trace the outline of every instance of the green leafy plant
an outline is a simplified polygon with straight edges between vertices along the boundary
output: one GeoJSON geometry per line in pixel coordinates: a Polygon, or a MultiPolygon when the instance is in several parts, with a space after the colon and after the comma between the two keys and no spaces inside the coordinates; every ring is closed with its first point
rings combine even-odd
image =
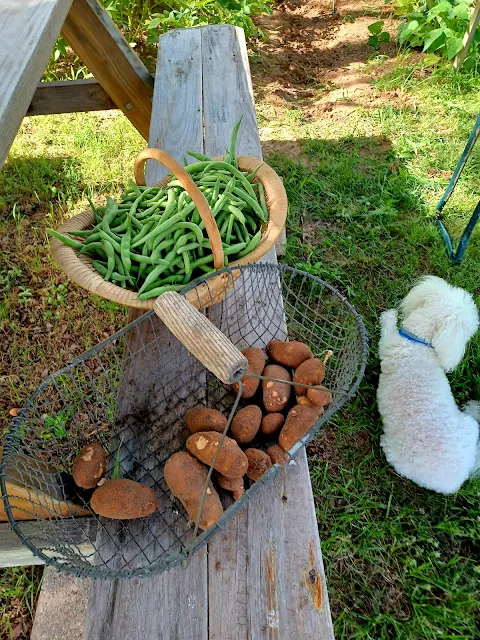
{"type": "Polygon", "coordinates": [[[40,431],[39,436],[44,440],[50,440],[54,437],[60,439],[67,437],[67,432],[66,425],[73,415],[74,411],[73,406],[67,410],[61,411],[54,416],[46,414],[44,417],[44,428],[40,431]]]}
{"type": "MultiPolygon", "coordinates": [[[[476,0],[424,0],[397,0],[397,15],[405,18],[399,29],[399,40],[400,44],[412,47],[422,47],[424,52],[430,52],[451,60],[460,52],[463,46],[462,41],[469,24],[476,0]]],[[[470,50],[464,62],[464,68],[468,70],[475,68],[478,61],[478,49],[480,41],[480,34],[477,30],[470,50]]]]}
{"type": "Polygon", "coordinates": [[[384,21],[378,21],[369,25],[368,29],[371,34],[368,39],[368,44],[377,51],[381,43],[386,43],[390,41],[390,34],[386,31],[383,30],[384,25],[384,21]]]}
{"type": "Polygon", "coordinates": [[[167,7],[161,12],[155,13],[147,26],[149,34],[148,42],[152,43],[157,41],[158,34],[174,28],[188,28],[211,24],[232,24],[243,28],[247,38],[252,37],[264,36],[263,32],[256,26],[252,18],[255,14],[272,13],[271,6],[273,0],[168,0],[164,3],[167,7]]]}

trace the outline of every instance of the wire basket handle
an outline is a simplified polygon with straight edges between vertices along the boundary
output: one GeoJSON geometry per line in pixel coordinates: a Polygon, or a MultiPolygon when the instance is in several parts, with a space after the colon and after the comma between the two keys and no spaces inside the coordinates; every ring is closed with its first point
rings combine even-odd
{"type": "Polygon", "coordinates": [[[237,349],[227,337],[181,295],[175,292],[167,292],[155,300],[154,311],[167,327],[190,352],[196,358],[221,381],[226,384],[233,384],[237,376],[247,369],[248,362],[244,355],[237,349]]]}
{"type": "Polygon", "coordinates": [[[134,174],[137,185],[146,185],[144,170],[145,162],[150,159],[158,161],[163,165],[176,177],[195,204],[206,229],[211,245],[212,252],[214,259],[214,269],[221,269],[224,265],[224,255],[222,243],[219,231],[217,225],[207,201],[202,193],[195,184],[192,178],[176,160],[163,150],[152,148],[147,148],[139,153],[135,159],[134,174]]]}

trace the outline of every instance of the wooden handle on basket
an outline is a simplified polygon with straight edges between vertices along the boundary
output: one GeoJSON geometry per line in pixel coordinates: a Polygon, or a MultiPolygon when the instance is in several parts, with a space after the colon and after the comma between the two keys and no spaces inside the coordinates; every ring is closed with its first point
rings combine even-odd
{"type": "Polygon", "coordinates": [[[155,300],[154,311],[167,327],[188,350],[212,373],[225,384],[233,384],[236,375],[246,370],[248,365],[248,361],[226,336],[182,296],[174,292],[167,292],[155,300]]]}
{"type": "Polygon", "coordinates": [[[211,245],[212,252],[214,260],[214,269],[221,269],[224,265],[224,255],[222,242],[218,228],[207,201],[202,193],[198,188],[191,177],[179,163],[167,153],[159,149],[151,148],[147,148],[139,153],[135,159],[134,174],[137,185],[146,185],[145,179],[144,168],[146,161],[150,159],[158,161],[162,164],[176,177],[195,204],[206,229],[211,245]]]}

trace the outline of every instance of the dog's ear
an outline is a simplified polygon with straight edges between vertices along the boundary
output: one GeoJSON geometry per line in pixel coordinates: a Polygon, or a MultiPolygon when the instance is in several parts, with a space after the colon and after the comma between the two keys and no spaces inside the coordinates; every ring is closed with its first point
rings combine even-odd
{"type": "Polygon", "coordinates": [[[442,323],[434,333],[432,340],[432,345],[436,353],[441,366],[446,371],[452,371],[461,361],[465,352],[466,345],[473,333],[461,322],[457,322],[448,319],[442,323]]]}
{"type": "Polygon", "coordinates": [[[425,276],[415,285],[399,305],[404,318],[406,318],[414,311],[424,305],[431,296],[441,294],[442,291],[446,291],[450,289],[450,286],[441,278],[434,276],[425,276]]]}

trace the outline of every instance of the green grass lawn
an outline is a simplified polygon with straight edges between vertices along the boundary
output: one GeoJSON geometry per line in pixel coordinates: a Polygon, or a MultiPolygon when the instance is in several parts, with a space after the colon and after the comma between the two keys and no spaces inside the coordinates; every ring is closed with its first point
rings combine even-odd
{"type": "MultiPolygon", "coordinates": [[[[310,449],[311,474],[337,638],[421,640],[480,637],[480,598],[477,583],[480,576],[480,481],[468,482],[458,494],[447,498],[419,488],[397,476],[387,464],[379,447],[381,428],[376,408],[378,317],[383,310],[398,303],[419,275],[433,273],[474,292],[479,286],[480,228],[474,234],[461,267],[452,267],[432,220],[433,209],[445,188],[480,109],[480,79],[457,78],[449,71],[432,72],[405,60],[386,76],[376,73],[378,93],[386,99],[367,108],[361,106],[342,118],[307,117],[302,109],[274,108],[266,102],[258,104],[259,122],[271,164],[283,175],[290,203],[286,262],[322,277],[345,293],[364,317],[370,333],[371,355],[366,375],[358,397],[324,429],[310,449]]],[[[119,191],[132,174],[134,155],[144,144],[122,116],[111,113],[27,118],[13,148],[10,161],[0,175],[0,333],[7,348],[0,354],[2,425],[8,424],[8,408],[19,405],[43,378],[123,323],[125,313],[114,305],[88,295],[66,280],[49,259],[45,228],[86,207],[86,196],[119,191]]],[[[480,145],[473,155],[446,211],[448,226],[457,237],[480,197],[480,145]]],[[[470,397],[480,399],[480,358],[478,338],[470,346],[465,361],[450,378],[459,403],[470,397]]],[[[9,598],[18,598],[13,589],[20,570],[5,570],[0,588],[1,628],[5,628],[9,598]]],[[[29,603],[35,587],[27,587],[25,601],[29,603]]],[[[376,70],[381,61],[371,61],[371,70],[376,70]]]]}

